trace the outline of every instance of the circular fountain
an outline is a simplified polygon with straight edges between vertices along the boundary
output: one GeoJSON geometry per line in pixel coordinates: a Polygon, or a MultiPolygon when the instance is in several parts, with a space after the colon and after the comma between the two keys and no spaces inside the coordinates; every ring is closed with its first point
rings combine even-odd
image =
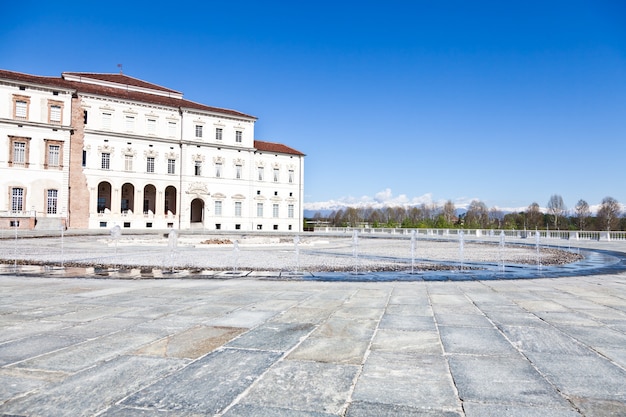
{"type": "Polygon", "coordinates": [[[546,244],[536,237],[534,243],[510,240],[505,243],[505,232],[481,240],[467,237],[463,232],[449,237],[419,235],[416,231],[398,236],[362,235],[355,231],[341,235],[314,234],[277,236],[259,235],[208,236],[186,235],[174,230],[162,235],[121,234],[121,230],[112,229],[109,237],[66,235],[62,245],[64,268],[60,270],[48,267],[58,262],[58,237],[9,239],[0,239],[0,252],[10,256],[0,259],[0,273],[25,275],[133,279],[160,278],[216,278],[221,279],[244,278],[296,280],[352,281],[477,280],[546,278],[620,271],[624,269],[624,255],[616,252],[558,249],[546,244]]]}

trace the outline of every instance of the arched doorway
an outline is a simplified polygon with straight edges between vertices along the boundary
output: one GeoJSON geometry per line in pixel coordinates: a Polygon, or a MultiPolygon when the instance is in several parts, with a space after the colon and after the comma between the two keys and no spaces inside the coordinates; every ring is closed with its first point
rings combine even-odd
{"type": "Polygon", "coordinates": [[[177,203],[176,196],[177,198],[176,189],[174,186],[168,186],[165,190],[165,202],[164,207],[166,216],[170,211],[174,215],[176,215],[177,209],[176,210],[177,203]]]}
{"type": "Polygon", "coordinates": [[[156,189],[154,185],[149,184],[144,187],[144,201],[143,208],[144,214],[154,214],[156,205],[156,189]]]}
{"type": "Polygon", "coordinates": [[[203,221],[204,205],[204,201],[199,198],[195,198],[191,203],[191,223],[202,223],[203,221]]]}
{"type": "Polygon", "coordinates": [[[134,203],[135,188],[133,184],[127,183],[122,185],[121,192],[121,202],[120,209],[122,214],[132,213],[135,208],[134,203]]]}
{"type": "Polygon", "coordinates": [[[97,213],[104,213],[106,210],[111,211],[111,183],[104,181],[99,183],[97,188],[98,192],[97,201],[97,213]]]}

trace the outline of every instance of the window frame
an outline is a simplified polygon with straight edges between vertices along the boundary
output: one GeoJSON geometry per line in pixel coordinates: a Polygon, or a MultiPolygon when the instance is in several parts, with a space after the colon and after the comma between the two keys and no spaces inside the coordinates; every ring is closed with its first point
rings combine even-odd
{"type": "Polygon", "coordinates": [[[62,141],[51,140],[45,139],[45,154],[44,169],[63,169],[63,148],[64,142],[62,141]],[[52,156],[52,147],[58,147],[57,164],[52,163],[54,162],[52,156]]]}
{"type": "Polygon", "coordinates": [[[110,170],[111,154],[110,152],[102,152],[101,155],[101,169],[104,170],[110,170]]]}
{"type": "Polygon", "coordinates": [[[31,138],[26,137],[14,136],[9,136],[9,155],[8,167],[19,167],[28,168],[30,164],[29,160],[30,148],[30,144],[31,138]],[[23,150],[23,161],[15,162],[16,152],[16,144],[21,143],[25,144],[24,145],[23,150]]]}
{"type": "Polygon", "coordinates": [[[19,95],[13,94],[13,119],[20,120],[28,120],[29,118],[30,102],[31,100],[29,96],[19,95]],[[24,116],[18,116],[18,103],[24,103],[24,116]]]}
{"type": "Polygon", "coordinates": [[[154,173],[155,171],[155,157],[149,156],[147,157],[146,158],[146,172],[149,173],[154,173]]]}
{"type": "Polygon", "coordinates": [[[10,213],[20,213],[24,212],[24,208],[26,200],[26,188],[18,186],[13,187],[9,187],[9,209],[10,213]],[[16,195],[17,190],[21,190],[21,195],[16,195]]]}
{"type": "Polygon", "coordinates": [[[62,101],[52,100],[48,100],[48,123],[52,124],[61,125],[63,122],[63,116],[64,104],[62,101]],[[55,108],[58,107],[58,120],[54,120],[52,116],[53,116],[54,112],[53,113],[53,108],[55,108]]]}
{"type": "Polygon", "coordinates": [[[50,189],[46,190],[46,214],[58,214],[58,190],[56,189],[50,189]],[[52,192],[55,195],[51,195],[52,192]]]}

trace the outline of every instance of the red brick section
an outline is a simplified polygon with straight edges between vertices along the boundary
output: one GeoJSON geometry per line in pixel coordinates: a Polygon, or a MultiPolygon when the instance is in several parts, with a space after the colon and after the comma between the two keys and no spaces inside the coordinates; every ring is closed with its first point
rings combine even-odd
{"type": "Polygon", "coordinates": [[[68,228],[75,229],[86,229],[89,225],[89,210],[90,196],[88,188],[86,176],[84,174],[82,164],[82,155],[84,143],[84,115],[80,97],[72,97],[72,121],[73,131],[70,142],[69,184],[69,199],[68,228]]]}

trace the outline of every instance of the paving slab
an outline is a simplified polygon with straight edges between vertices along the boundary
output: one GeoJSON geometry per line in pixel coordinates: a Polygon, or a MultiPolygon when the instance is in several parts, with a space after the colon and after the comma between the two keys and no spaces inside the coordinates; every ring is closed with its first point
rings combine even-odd
{"type": "Polygon", "coordinates": [[[279,353],[234,349],[220,349],[190,364],[179,371],[161,379],[152,385],[140,391],[136,392],[122,402],[124,406],[154,410],[163,410],[211,415],[222,411],[246,389],[280,357],[279,353]]]}
{"type": "Polygon", "coordinates": [[[108,408],[116,402],[139,389],[161,379],[175,370],[182,367],[184,363],[179,360],[150,358],[134,356],[119,356],[112,360],[69,377],[58,384],[3,404],[0,411],[5,414],[29,416],[91,416],[108,408]]]}
{"type": "Polygon", "coordinates": [[[463,406],[465,413],[465,417],[535,417],[539,416],[544,417],[581,417],[580,413],[570,407],[560,407],[556,408],[550,407],[538,407],[516,404],[484,404],[465,401],[463,406]]]}
{"type": "Polygon", "coordinates": [[[227,344],[228,347],[254,349],[285,352],[289,350],[298,343],[313,330],[313,325],[306,323],[301,324],[272,322],[268,322],[249,331],[240,337],[227,344]]]}
{"type": "Polygon", "coordinates": [[[322,412],[335,415],[340,414],[344,408],[359,367],[351,365],[340,365],[306,361],[286,360],[273,367],[253,386],[245,397],[241,400],[241,404],[247,404],[256,406],[281,408],[299,411],[322,412]]]}
{"type": "Polygon", "coordinates": [[[566,400],[561,397],[555,388],[542,377],[533,367],[530,363],[520,356],[499,356],[495,357],[485,356],[453,355],[449,359],[450,366],[460,398],[464,401],[487,403],[503,403],[518,404],[552,408],[568,406],[566,400]]]}
{"type": "Polygon", "coordinates": [[[440,355],[426,355],[372,351],[357,382],[353,396],[353,400],[358,401],[410,407],[420,409],[453,410],[460,411],[461,406],[445,358],[440,355]]]}

